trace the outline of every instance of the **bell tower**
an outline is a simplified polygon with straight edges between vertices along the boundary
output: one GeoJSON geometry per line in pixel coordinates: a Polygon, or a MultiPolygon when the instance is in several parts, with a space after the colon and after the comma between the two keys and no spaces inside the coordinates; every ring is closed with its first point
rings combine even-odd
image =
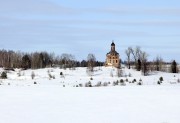
{"type": "Polygon", "coordinates": [[[113,40],[111,46],[111,51],[114,52],[115,50],[115,45],[113,40]]]}

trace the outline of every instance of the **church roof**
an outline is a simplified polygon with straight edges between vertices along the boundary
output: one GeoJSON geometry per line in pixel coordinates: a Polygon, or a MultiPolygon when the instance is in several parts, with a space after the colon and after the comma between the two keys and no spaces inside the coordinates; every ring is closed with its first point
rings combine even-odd
{"type": "Polygon", "coordinates": [[[107,53],[107,55],[111,55],[116,54],[114,55],[118,55],[120,54],[116,51],[109,51],[111,52],[107,53]]]}
{"type": "Polygon", "coordinates": [[[115,46],[115,44],[113,40],[111,46],[115,46]]]}

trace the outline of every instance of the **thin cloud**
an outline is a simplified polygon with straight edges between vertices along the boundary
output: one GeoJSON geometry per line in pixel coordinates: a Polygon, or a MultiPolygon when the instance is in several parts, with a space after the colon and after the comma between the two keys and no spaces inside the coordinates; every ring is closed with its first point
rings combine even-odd
{"type": "Polygon", "coordinates": [[[8,14],[12,16],[14,13],[16,16],[20,14],[21,15],[25,16],[29,14],[34,14],[36,15],[41,14],[48,15],[55,14],[53,15],[63,14],[65,15],[70,14],[74,14],[77,12],[74,9],[59,5],[52,3],[54,2],[39,0],[8,0],[4,1],[0,1],[0,14],[8,14]]]}
{"type": "Polygon", "coordinates": [[[151,7],[147,8],[149,7],[137,6],[113,6],[109,7],[105,7],[97,8],[91,8],[83,10],[86,12],[98,13],[102,13],[118,15],[169,15],[176,16],[180,15],[180,8],[163,7],[157,7],[159,8],[153,7],[151,7]]]}

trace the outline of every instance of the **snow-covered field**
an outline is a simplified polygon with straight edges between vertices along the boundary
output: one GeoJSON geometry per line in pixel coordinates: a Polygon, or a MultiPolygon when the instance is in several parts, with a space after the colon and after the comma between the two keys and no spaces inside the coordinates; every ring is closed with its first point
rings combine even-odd
{"type": "Polygon", "coordinates": [[[131,77],[124,77],[118,78],[116,75],[116,69],[103,67],[101,68],[96,68],[96,71],[92,77],[88,76],[85,68],[78,68],[72,71],[68,69],[64,70],[57,68],[50,68],[35,70],[29,70],[19,72],[18,68],[15,72],[8,72],[8,80],[1,80],[0,91],[0,123],[180,123],[180,85],[177,80],[180,78],[180,74],[174,74],[158,72],[146,77],[140,75],[142,73],[132,70],[124,69],[124,75],[127,75],[131,74],[131,77]],[[85,83],[91,81],[93,86],[100,82],[107,82],[109,83],[107,87],[94,87],[90,88],[82,87],[73,87],[80,84],[84,85],[85,83]],[[126,80],[127,78],[129,82],[125,82],[126,86],[116,85],[118,86],[113,86],[113,82],[121,79],[126,80]],[[161,85],[157,85],[157,82],[162,75],[164,80],[161,85]],[[53,76],[55,76],[55,79],[49,79],[48,71],[53,76]],[[31,75],[32,71],[35,73],[35,77],[32,81],[31,75]],[[136,85],[137,84],[141,78],[143,86],[136,85]],[[60,76],[60,72],[63,72],[64,77],[60,76]],[[135,78],[138,82],[132,83],[132,82],[135,78]],[[109,75],[113,72],[113,77],[109,75]],[[37,85],[33,83],[37,81],[37,85]],[[21,76],[18,75],[20,72],[21,76]]]}
{"type": "MultiPolygon", "coordinates": [[[[113,82],[120,81],[122,78],[127,86],[132,86],[137,85],[137,83],[141,80],[143,85],[157,85],[157,81],[158,82],[160,77],[163,77],[163,81],[162,85],[177,84],[178,84],[178,79],[180,82],[180,74],[176,74],[160,72],[154,72],[149,74],[151,75],[147,76],[142,76],[141,72],[136,71],[131,69],[124,68],[122,73],[123,77],[117,77],[117,72],[116,68],[108,67],[98,67],[94,69],[96,70],[95,71],[92,76],[89,76],[86,71],[86,68],[76,68],[76,70],[72,70],[66,69],[67,70],[56,68],[49,68],[34,70],[24,70],[15,69],[15,71],[10,71],[7,73],[8,79],[6,80],[0,80],[0,84],[2,85],[21,86],[34,86],[34,82],[38,83],[37,84],[36,86],[44,86],[49,85],[47,86],[56,85],[62,87],[70,87],[79,86],[79,84],[85,85],[85,83],[90,82],[91,82],[94,87],[98,82],[105,83],[109,83],[108,86],[113,86],[113,82]],[[31,76],[32,72],[34,72],[35,76],[34,80],[31,76]],[[63,76],[60,75],[60,72],[62,72],[63,76]],[[136,82],[132,82],[135,78],[136,82]],[[49,76],[50,74],[52,77],[51,79],[49,76]]],[[[0,71],[4,71],[1,68],[0,71]]]]}

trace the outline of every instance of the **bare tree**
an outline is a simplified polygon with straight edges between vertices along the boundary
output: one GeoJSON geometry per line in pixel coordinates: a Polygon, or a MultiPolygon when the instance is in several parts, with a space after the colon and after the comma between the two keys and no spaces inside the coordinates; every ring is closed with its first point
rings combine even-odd
{"type": "Polygon", "coordinates": [[[96,58],[94,54],[88,54],[87,60],[87,64],[88,64],[87,70],[92,73],[94,72],[95,62],[96,64],[96,58]]]}
{"type": "Polygon", "coordinates": [[[139,70],[141,70],[138,68],[141,68],[137,66],[140,65],[137,63],[141,63],[138,61],[142,61],[142,57],[141,59],[142,55],[142,52],[141,47],[137,46],[133,49],[134,48],[130,47],[130,49],[129,49],[133,57],[136,69],[139,70]]]}
{"type": "Polygon", "coordinates": [[[60,57],[60,65],[62,65],[62,67],[66,69],[67,68],[74,68],[75,67],[75,63],[76,59],[75,61],[75,56],[71,54],[69,54],[63,53],[60,57]]]}
{"type": "Polygon", "coordinates": [[[142,52],[142,57],[141,55],[142,63],[142,72],[144,76],[148,75],[149,70],[148,69],[148,61],[147,63],[148,54],[146,52],[142,52]]]}
{"type": "Polygon", "coordinates": [[[158,71],[164,71],[163,68],[163,63],[164,63],[162,58],[159,56],[157,56],[155,61],[154,62],[155,70],[158,71]]]}
{"type": "Polygon", "coordinates": [[[131,58],[131,49],[133,48],[129,47],[127,48],[129,49],[125,50],[125,54],[127,55],[127,59],[128,69],[132,68],[131,67],[131,63],[130,65],[131,60],[130,62],[131,58]]]}

